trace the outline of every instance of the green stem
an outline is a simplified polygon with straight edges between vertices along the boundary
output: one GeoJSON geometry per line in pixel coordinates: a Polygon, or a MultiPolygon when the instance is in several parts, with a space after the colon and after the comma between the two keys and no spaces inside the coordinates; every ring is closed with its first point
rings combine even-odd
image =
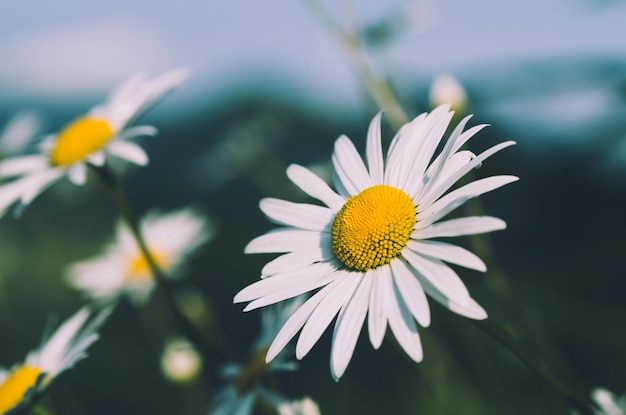
{"type": "Polygon", "coordinates": [[[181,309],[169,284],[164,273],[156,262],[141,232],[138,220],[130,204],[121,184],[111,172],[105,167],[98,167],[89,165],[101,180],[117,205],[123,220],[127,225],[149,267],[151,272],[167,303],[177,324],[202,351],[205,357],[217,357],[221,359],[227,359],[227,354],[210,339],[204,332],[200,331],[181,309]]]}
{"type": "Polygon", "coordinates": [[[525,365],[532,370],[563,395],[567,401],[584,415],[594,415],[592,409],[594,406],[589,394],[580,393],[576,394],[561,380],[552,372],[545,361],[544,361],[535,353],[521,345],[513,336],[502,327],[491,320],[469,320],[476,326],[511,351],[525,365]]]}
{"type": "Polygon", "coordinates": [[[368,61],[367,56],[358,37],[354,34],[347,32],[336,22],[319,1],[311,0],[304,0],[311,10],[337,39],[346,51],[354,65],[355,70],[360,78],[363,82],[368,92],[378,107],[385,110],[385,114],[390,124],[396,131],[410,120],[392,90],[386,82],[378,76],[368,61]]]}

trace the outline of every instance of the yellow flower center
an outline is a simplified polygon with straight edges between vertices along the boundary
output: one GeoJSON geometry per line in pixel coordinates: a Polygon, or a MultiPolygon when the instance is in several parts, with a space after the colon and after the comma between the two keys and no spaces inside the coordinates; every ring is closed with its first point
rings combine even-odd
{"type": "Polygon", "coordinates": [[[0,414],[3,414],[21,403],[27,391],[36,385],[39,377],[42,373],[40,369],[30,366],[21,366],[12,372],[4,382],[0,386],[0,414]]]}
{"type": "Polygon", "coordinates": [[[115,131],[107,121],[103,119],[94,119],[87,116],[78,119],[66,126],[58,135],[55,145],[50,154],[50,161],[53,166],[66,166],[84,160],[91,154],[103,148],[115,135],[115,131]]]}
{"type": "MultiPolygon", "coordinates": [[[[140,254],[130,262],[128,273],[128,279],[133,282],[147,282],[152,280],[152,274],[148,262],[142,254],[140,254]]],[[[156,263],[161,270],[166,271],[170,262],[169,257],[163,253],[151,251],[153,257],[156,263]]]]}
{"type": "Polygon", "coordinates": [[[385,265],[398,255],[406,245],[414,226],[416,213],[412,200],[407,194],[396,188],[385,185],[377,185],[366,189],[357,195],[348,199],[336,216],[332,226],[332,249],[339,260],[349,268],[359,271],[363,271],[385,265]]]}

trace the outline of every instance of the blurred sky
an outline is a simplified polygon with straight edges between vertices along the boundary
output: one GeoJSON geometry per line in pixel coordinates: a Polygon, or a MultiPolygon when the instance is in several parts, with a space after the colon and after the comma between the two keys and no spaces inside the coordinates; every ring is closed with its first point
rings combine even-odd
{"type": "MultiPolygon", "coordinates": [[[[149,0],[92,2],[74,0],[0,1],[0,106],[63,99],[66,104],[77,98],[99,100],[110,88],[138,70],[156,72],[179,66],[190,67],[194,78],[171,100],[170,108],[184,110],[199,99],[206,104],[222,98],[224,91],[245,87],[258,87],[266,79],[274,80],[265,86],[325,105],[330,109],[357,107],[362,95],[346,58],[303,1],[284,0],[176,1],[149,0]]],[[[414,24],[385,47],[370,50],[379,71],[414,83],[417,78],[427,83],[437,72],[450,72],[488,96],[483,109],[495,118],[513,119],[513,131],[524,136],[528,123],[542,123],[559,137],[581,135],[600,121],[613,125],[625,117],[626,108],[603,88],[626,82],[622,65],[611,74],[601,73],[604,84],[598,91],[598,66],[587,67],[589,57],[626,58],[626,1],[570,0],[503,2],[492,0],[460,1],[395,0],[383,2],[355,1],[327,2],[333,14],[349,26],[353,21],[373,26],[389,16],[412,15],[414,24]],[[543,92],[546,87],[553,88],[547,102],[543,93],[539,102],[528,90],[543,92]],[[545,67],[523,67],[529,62],[549,62],[545,67]]]]}

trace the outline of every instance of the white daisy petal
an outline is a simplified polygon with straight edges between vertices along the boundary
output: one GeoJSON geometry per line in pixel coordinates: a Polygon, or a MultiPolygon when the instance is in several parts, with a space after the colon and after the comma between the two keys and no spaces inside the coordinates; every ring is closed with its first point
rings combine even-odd
{"type": "Polygon", "coordinates": [[[373,184],[359,154],[351,140],[345,136],[341,136],[336,140],[332,160],[336,172],[344,186],[351,196],[359,193],[373,184]]]}
{"type": "Polygon", "coordinates": [[[304,167],[293,164],[287,168],[287,174],[289,178],[293,183],[310,196],[319,200],[335,211],[339,211],[345,202],[345,199],[340,196],[336,193],[320,178],[312,172],[304,167]]]}
{"type": "Polygon", "coordinates": [[[99,166],[103,166],[105,163],[106,159],[104,151],[98,151],[88,156],[88,160],[92,165],[99,166]]]}
{"type": "Polygon", "coordinates": [[[282,255],[267,263],[261,271],[262,277],[288,272],[304,268],[316,262],[327,260],[334,258],[334,254],[331,248],[326,246],[306,251],[293,252],[282,255]]]}
{"type": "Polygon", "coordinates": [[[27,156],[15,157],[3,160],[0,164],[0,177],[11,177],[26,174],[31,172],[48,168],[49,162],[45,156],[39,155],[31,155],[27,156]]]}
{"type": "Polygon", "coordinates": [[[344,201],[348,199],[352,196],[349,191],[345,187],[336,171],[334,171],[332,177],[333,184],[336,191],[339,195],[341,197],[345,200],[344,201]]]}
{"type": "Polygon", "coordinates": [[[442,195],[462,177],[466,174],[473,168],[481,164],[487,158],[501,150],[515,144],[515,141],[508,141],[494,146],[479,155],[442,183],[434,186],[432,190],[424,195],[419,206],[423,208],[430,205],[442,195]]]}
{"type": "Polygon", "coordinates": [[[485,233],[505,229],[507,224],[502,220],[498,218],[486,216],[477,216],[473,217],[469,217],[454,219],[442,222],[435,223],[423,229],[416,230],[411,234],[411,238],[419,240],[441,237],[452,237],[485,233]]]}
{"type": "Polygon", "coordinates": [[[71,181],[76,185],[81,186],[85,184],[87,177],[87,171],[85,165],[82,163],[78,163],[68,168],[68,176],[71,181]]]}
{"type": "Polygon", "coordinates": [[[144,166],[148,164],[149,159],[144,149],[138,145],[134,143],[127,141],[115,140],[108,145],[107,150],[110,154],[118,157],[140,166],[144,166]]]}
{"type": "Polygon", "coordinates": [[[20,192],[20,204],[24,207],[31,203],[35,198],[50,186],[63,175],[63,171],[54,169],[31,174],[8,184],[0,188],[0,213],[3,209],[2,195],[5,189],[9,190],[13,186],[17,186],[21,187],[20,192]]]}
{"type": "Polygon", "coordinates": [[[448,266],[442,262],[436,259],[422,256],[406,249],[401,254],[417,272],[418,278],[428,280],[437,289],[448,298],[462,305],[466,305],[469,301],[470,297],[468,290],[462,281],[454,271],[448,266]]]}
{"type": "Polygon", "coordinates": [[[249,301],[273,294],[279,291],[318,281],[336,271],[336,266],[330,263],[324,262],[313,264],[307,268],[273,276],[262,279],[248,286],[235,295],[233,302],[236,303],[249,301]]]}
{"type": "Polygon", "coordinates": [[[323,288],[310,298],[293,313],[281,328],[270,346],[266,355],[266,362],[272,361],[303,326],[306,322],[311,314],[326,295],[336,290],[337,285],[341,283],[341,279],[336,279],[323,288]]]}
{"type": "Polygon", "coordinates": [[[144,136],[157,136],[158,132],[157,128],[147,125],[143,125],[141,126],[136,126],[128,128],[121,132],[118,136],[118,140],[122,140],[124,141],[132,139],[137,137],[144,136]]]}
{"type": "Polygon", "coordinates": [[[386,275],[390,272],[387,267],[381,267],[367,271],[367,274],[372,274],[374,282],[370,293],[368,319],[368,329],[370,341],[374,349],[378,349],[383,341],[387,324],[387,318],[385,306],[387,284],[386,286],[385,281],[386,275]]]}
{"type": "Polygon", "coordinates": [[[337,271],[337,274],[343,274],[338,277],[341,281],[339,285],[323,299],[310,316],[302,329],[296,345],[296,358],[300,360],[307,354],[320,337],[344,304],[349,301],[362,278],[362,274],[346,271],[337,271]]]}
{"type": "Polygon", "coordinates": [[[368,309],[370,293],[373,285],[373,273],[366,273],[363,277],[359,285],[351,299],[341,310],[335,326],[332,343],[331,360],[331,372],[336,381],[343,375],[350,361],[365,319],[368,309]]]}
{"type": "MultiPolygon", "coordinates": [[[[317,278],[311,277],[296,284],[289,285],[285,284],[285,288],[262,297],[249,303],[242,311],[246,312],[282,301],[287,299],[292,298],[326,285],[338,278],[340,273],[336,272],[333,272],[331,273],[317,278]]],[[[262,281],[265,281],[271,279],[270,277],[262,281]]]]}
{"type": "Polygon", "coordinates": [[[478,320],[487,319],[487,314],[485,311],[474,299],[470,298],[466,304],[462,305],[457,302],[451,300],[444,295],[427,280],[421,279],[420,281],[426,294],[439,303],[457,314],[470,318],[478,320]]]}
{"type": "Polygon", "coordinates": [[[316,249],[330,243],[329,236],[316,231],[310,231],[294,229],[277,229],[269,232],[252,240],[244,249],[244,253],[280,253],[302,251],[316,249]]]}
{"type": "MultiPolygon", "coordinates": [[[[438,178],[444,166],[448,162],[449,158],[452,153],[453,143],[460,135],[465,126],[471,117],[471,115],[463,119],[452,132],[443,149],[439,155],[432,163],[428,169],[426,169],[423,164],[422,166],[415,165],[414,169],[409,177],[422,177],[422,180],[412,180],[408,185],[406,190],[410,197],[414,197],[419,193],[417,192],[423,193],[427,192],[434,182],[433,178],[438,178]]],[[[443,135],[445,130],[440,134],[443,135]]]]}
{"type": "Polygon", "coordinates": [[[418,211],[416,228],[421,229],[443,217],[442,212],[448,213],[452,210],[446,208],[452,206],[457,207],[461,204],[470,199],[481,195],[513,182],[519,180],[516,176],[502,175],[500,176],[494,176],[474,181],[449,193],[430,205],[425,200],[424,205],[418,206],[417,211],[418,211]]]}
{"type": "Polygon", "coordinates": [[[373,118],[369,126],[367,135],[366,154],[370,177],[372,184],[382,184],[384,177],[384,165],[382,149],[381,134],[381,124],[382,110],[373,118]]]}
{"type": "Polygon", "coordinates": [[[414,361],[419,362],[423,359],[423,352],[419,335],[413,318],[405,303],[392,280],[390,274],[384,279],[387,286],[386,293],[386,307],[389,325],[396,339],[405,351],[414,361]]]}
{"type": "Polygon", "coordinates": [[[458,246],[442,242],[434,241],[418,241],[410,240],[407,244],[408,248],[419,254],[432,257],[467,268],[483,272],[486,272],[486,266],[482,260],[479,257],[467,250],[458,246]]]}
{"type": "Polygon", "coordinates": [[[430,310],[427,298],[423,289],[412,269],[400,259],[394,258],[390,263],[392,271],[394,282],[397,286],[409,310],[422,327],[427,327],[430,325],[430,310]]]}
{"type": "Polygon", "coordinates": [[[328,208],[304,203],[295,203],[273,198],[266,198],[261,200],[260,204],[260,208],[270,219],[279,224],[295,227],[308,230],[318,231],[329,230],[335,215],[335,212],[328,208]]]}

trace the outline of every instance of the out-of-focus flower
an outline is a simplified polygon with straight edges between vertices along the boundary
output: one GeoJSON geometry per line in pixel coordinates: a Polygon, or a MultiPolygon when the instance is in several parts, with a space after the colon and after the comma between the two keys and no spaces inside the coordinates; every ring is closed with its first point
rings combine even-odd
{"type": "Polygon", "coordinates": [[[37,396],[59,375],[87,356],[86,349],[100,337],[97,332],[112,310],[112,306],[103,309],[90,319],[91,311],[86,308],[80,310],[57,329],[55,333],[43,343],[40,348],[29,353],[24,362],[15,366],[9,370],[0,368],[0,414],[27,406],[37,396]]]}
{"type": "Polygon", "coordinates": [[[303,304],[301,296],[286,302],[263,310],[261,324],[261,333],[255,344],[248,360],[242,364],[232,363],[225,366],[222,370],[222,376],[228,384],[217,396],[209,413],[213,415],[247,415],[252,413],[255,405],[261,403],[275,408],[284,403],[288,403],[287,399],[271,391],[265,387],[263,382],[268,374],[283,371],[292,371],[296,369],[296,363],[286,359],[286,353],[279,354],[272,362],[266,363],[265,356],[270,344],[285,321],[303,304]]]}
{"type": "Polygon", "coordinates": [[[127,128],[129,124],[187,78],[187,70],[179,69],[151,79],[139,74],[129,79],[112,93],[104,104],[95,107],[87,114],[73,121],[56,134],[47,138],[41,145],[41,153],[10,158],[0,163],[0,177],[16,178],[0,187],[0,214],[14,203],[19,201],[21,207],[28,205],[34,198],[61,177],[68,176],[73,183],[80,185],[85,183],[87,175],[87,162],[99,167],[105,164],[107,155],[119,157],[138,165],[145,165],[149,162],[147,155],[141,147],[129,140],[139,136],[156,134],[157,130],[151,126],[138,126],[127,128]]]}
{"type": "Polygon", "coordinates": [[[287,226],[253,239],[245,249],[245,253],[285,253],[267,264],[261,271],[261,280],[241,290],[234,298],[234,302],[249,302],[244,311],[266,306],[320,288],[283,326],[268,350],[267,361],[271,361],[302,328],[296,347],[296,356],[299,360],[307,354],[337,314],[331,353],[331,372],[335,380],[342,376],[351,358],[367,314],[370,340],[375,349],[381,345],[388,323],[398,342],[414,361],[422,361],[423,353],[415,320],[424,327],[430,325],[430,312],[426,294],[454,312],[473,319],[484,319],[488,315],[471,297],[462,280],[445,262],[480,271],[486,271],[485,263],[474,254],[458,246],[430,239],[483,233],[506,228],[505,222],[497,218],[484,216],[439,221],[468,200],[517,180],[515,176],[495,176],[477,180],[449,192],[460,179],[490,156],[515,143],[509,141],[495,146],[478,155],[459,149],[485,125],[463,130],[470,117],[464,118],[454,130],[439,154],[435,153],[453,116],[449,106],[440,106],[429,114],[424,113],[401,128],[391,144],[385,161],[382,153],[380,130],[381,113],[374,117],[368,132],[366,150],[367,168],[350,139],[342,135],[336,142],[332,158],[335,169],[335,192],[322,180],[304,167],[293,165],[286,170],[289,178],[307,194],[323,202],[326,206],[290,202],[271,198],[263,199],[259,207],[272,221],[287,226]]]}
{"type": "Polygon", "coordinates": [[[183,338],[172,338],[166,343],[161,360],[161,367],[162,371],[167,378],[173,382],[184,383],[195,380],[202,368],[202,358],[194,346],[190,342],[183,338]]]}
{"type": "MultiPolygon", "coordinates": [[[[90,298],[108,300],[126,293],[135,304],[141,304],[147,301],[154,287],[154,283],[151,271],[134,238],[124,222],[119,221],[114,241],[97,257],[70,265],[67,274],[67,279],[70,285],[83,290],[90,298]]],[[[211,239],[213,235],[213,225],[201,214],[192,208],[185,208],[171,213],[150,212],[141,222],[140,229],[155,260],[167,277],[176,278],[183,274],[186,259],[202,244],[211,239]]]]}
{"type": "Polygon", "coordinates": [[[37,113],[30,111],[21,111],[11,117],[0,134],[0,160],[6,157],[13,156],[21,154],[32,141],[41,128],[41,121],[37,113]]]}
{"type": "Polygon", "coordinates": [[[457,78],[449,74],[443,74],[436,77],[432,83],[429,92],[429,98],[431,107],[434,108],[447,103],[451,105],[452,109],[462,114],[467,108],[468,102],[467,95],[463,86],[457,78]]]}
{"type": "Polygon", "coordinates": [[[594,409],[594,412],[598,415],[626,415],[626,395],[618,396],[603,388],[595,388],[592,392],[592,398],[598,406],[598,409],[594,409]]]}
{"type": "Polygon", "coordinates": [[[279,415],[322,415],[316,402],[306,396],[305,398],[301,400],[283,404],[279,405],[278,409],[279,415]]]}

